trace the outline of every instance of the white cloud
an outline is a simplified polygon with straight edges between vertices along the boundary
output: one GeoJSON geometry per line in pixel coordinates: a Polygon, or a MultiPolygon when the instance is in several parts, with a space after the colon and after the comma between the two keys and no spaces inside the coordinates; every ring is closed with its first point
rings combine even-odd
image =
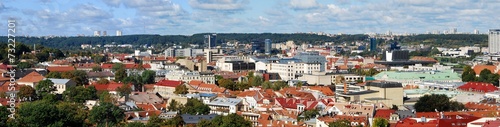
{"type": "Polygon", "coordinates": [[[240,11],[244,10],[249,1],[247,0],[189,0],[189,4],[194,8],[198,9],[216,11],[225,11],[229,12],[240,11]]]}
{"type": "Polygon", "coordinates": [[[320,5],[315,1],[317,0],[290,0],[290,3],[289,4],[291,8],[296,10],[311,9],[316,8],[320,5]]]}

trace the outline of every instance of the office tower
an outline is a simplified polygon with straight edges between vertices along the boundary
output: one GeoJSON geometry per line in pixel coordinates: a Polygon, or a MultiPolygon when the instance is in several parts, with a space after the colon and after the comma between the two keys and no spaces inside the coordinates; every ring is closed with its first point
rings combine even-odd
{"type": "Polygon", "coordinates": [[[217,46],[217,42],[216,38],[217,40],[217,35],[215,34],[211,34],[213,35],[205,35],[204,43],[207,44],[207,48],[209,49],[216,48],[217,46]]]}
{"type": "Polygon", "coordinates": [[[100,36],[100,33],[102,32],[98,31],[94,31],[94,36],[100,36]]]}
{"type": "Polygon", "coordinates": [[[265,54],[267,55],[271,54],[272,47],[272,43],[270,39],[265,39],[265,54]]]}
{"type": "Polygon", "coordinates": [[[369,50],[373,52],[377,50],[377,43],[375,38],[370,38],[370,42],[369,45],[370,43],[369,47],[370,46],[369,50]]]}
{"type": "Polygon", "coordinates": [[[103,36],[107,36],[107,31],[103,31],[102,37],[103,36]]]}
{"type": "Polygon", "coordinates": [[[251,52],[254,53],[264,53],[265,51],[265,42],[261,40],[253,40],[251,43],[252,49],[251,47],[251,52]]]}
{"type": "Polygon", "coordinates": [[[500,29],[491,29],[489,30],[488,39],[488,43],[489,53],[491,54],[495,54],[500,52],[500,29]]]}
{"type": "Polygon", "coordinates": [[[116,36],[122,36],[122,31],[118,30],[116,32],[116,36]]]}
{"type": "Polygon", "coordinates": [[[473,33],[475,34],[479,34],[479,32],[476,28],[473,33]]]}
{"type": "Polygon", "coordinates": [[[450,34],[457,34],[458,32],[457,33],[457,28],[453,28],[449,31],[451,31],[450,34]]]}

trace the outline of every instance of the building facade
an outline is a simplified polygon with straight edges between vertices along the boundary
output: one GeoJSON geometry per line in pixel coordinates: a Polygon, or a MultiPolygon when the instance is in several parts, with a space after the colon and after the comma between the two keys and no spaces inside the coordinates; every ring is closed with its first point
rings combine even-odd
{"type": "Polygon", "coordinates": [[[488,43],[489,53],[491,54],[495,54],[500,52],[500,29],[491,29],[489,30],[488,39],[488,43]]]}

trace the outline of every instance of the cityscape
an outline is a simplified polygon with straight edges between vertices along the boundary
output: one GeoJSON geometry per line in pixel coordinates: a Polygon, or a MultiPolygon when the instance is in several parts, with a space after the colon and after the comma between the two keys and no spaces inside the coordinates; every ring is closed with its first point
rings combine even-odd
{"type": "Polygon", "coordinates": [[[498,1],[418,1],[396,0],[381,1],[311,0],[139,0],[95,0],[72,2],[57,0],[46,0],[34,1],[20,0],[16,1],[0,1],[0,19],[4,20],[0,34],[0,80],[0,127],[74,127],[78,126],[91,127],[456,127],[500,127],[500,59],[500,15],[495,13],[500,5],[498,1]]]}

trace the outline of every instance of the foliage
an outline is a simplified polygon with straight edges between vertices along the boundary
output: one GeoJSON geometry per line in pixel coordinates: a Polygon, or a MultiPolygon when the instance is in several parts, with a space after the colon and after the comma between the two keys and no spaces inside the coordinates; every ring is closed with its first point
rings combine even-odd
{"type": "Polygon", "coordinates": [[[202,120],[198,122],[196,126],[199,127],[211,127],[212,125],[211,126],[211,121],[204,119],[202,119],[202,120]]]}
{"type": "Polygon", "coordinates": [[[96,82],[99,84],[108,84],[111,82],[107,79],[105,78],[101,78],[96,82]]]}
{"type": "Polygon", "coordinates": [[[28,99],[30,98],[35,99],[36,97],[36,90],[30,86],[25,85],[21,85],[23,86],[20,86],[19,91],[17,94],[19,97],[20,98],[24,98],[28,99]]]}
{"type": "Polygon", "coordinates": [[[172,100],[169,104],[168,108],[166,109],[169,111],[178,111],[182,109],[183,107],[184,106],[175,100],[172,100]]]}
{"type": "Polygon", "coordinates": [[[205,123],[202,124],[210,125],[216,127],[251,127],[252,125],[252,123],[241,116],[233,113],[226,116],[217,116],[209,122],[211,123],[209,124],[205,122],[205,123]]]}
{"type": "Polygon", "coordinates": [[[73,76],[74,77],[69,78],[76,82],[77,85],[84,85],[88,84],[88,80],[87,73],[85,71],[79,70],[74,70],[73,72],[72,70],[73,76]]]}
{"type": "Polygon", "coordinates": [[[263,78],[260,76],[254,76],[248,81],[250,81],[252,86],[261,86],[263,82],[263,78]]]}
{"type": "Polygon", "coordinates": [[[283,88],[288,87],[288,84],[284,81],[280,81],[282,80],[278,81],[277,81],[273,83],[272,89],[276,91],[277,91],[283,88]]]}
{"type": "Polygon", "coordinates": [[[28,126],[32,127],[39,126],[43,126],[62,127],[64,124],[64,122],[62,114],[58,109],[55,104],[52,103],[47,101],[35,101],[33,102],[26,102],[20,105],[20,106],[16,113],[15,122],[20,126],[28,126]]]}
{"type": "Polygon", "coordinates": [[[463,104],[457,102],[451,101],[450,100],[446,95],[440,94],[433,94],[431,95],[425,95],[419,98],[419,99],[415,104],[414,106],[416,111],[419,112],[433,112],[437,110],[438,111],[458,111],[466,108],[465,107],[463,104]]]}
{"type": "Polygon", "coordinates": [[[127,77],[126,70],[123,68],[118,69],[115,73],[115,81],[118,82],[122,81],[127,77]]]}
{"type": "Polygon", "coordinates": [[[181,110],[181,114],[189,114],[193,115],[200,114],[208,114],[210,113],[210,109],[207,105],[203,103],[199,100],[192,98],[190,98],[181,110]]]}
{"type": "Polygon", "coordinates": [[[94,106],[90,112],[89,117],[90,122],[97,124],[99,126],[112,126],[117,124],[122,121],[123,121],[124,117],[125,117],[124,110],[115,105],[111,103],[105,102],[103,102],[98,105],[99,106],[94,106]]]}
{"type": "Polygon", "coordinates": [[[144,83],[145,84],[150,84],[155,83],[156,72],[151,70],[146,70],[142,72],[142,80],[144,83]]]}
{"type": "Polygon", "coordinates": [[[46,76],[46,78],[54,78],[61,79],[62,78],[62,74],[59,72],[49,72],[46,76]]]}
{"type": "Polygon", "coordinates": [[[6,124],[8,119],[10,118],[8,117],[10,116],[7,116],[11,114],[10,110],[9,112],[6,106],[0,106],[0,127],[4,127],[8,125],[6,124]]]}
{"type": "Polygon", "coordinates": [[[93,72],[99,72],[103,71],[102,67],[100,66],[93,66],[92,69],[93,72]]]}
{"type": "Polygon", "coordinates": [[[151,127],[160,127],[162,124],[163,122],[164,124],[165,120],[158,117],[158,115],[151,115],[146,125],[144,126],[151,127]]]}
{"type": "Polygon", "coordinates": [[[139,122],[130,122],[132,123],[128,123],[126,127],[146,127],[143,123],[139,122]]]}
{"type": "Polygon", "coordinates": [[[37,96],[38,94],[40,98],[42,98],[48,94],[49,94],[57,89],[54,87],[54,83],[50,80],[48,79],[47,79],[40,81],[36,86],[35,91],[36,89],[37,96]]]}
{"type": "Polygon", "coordinates": [[[110,103],[114,102],[113,94],[112,96],[108,91],[105,91],[99,94],[99,100],[102,102],[106,102],[110,103]]]}
{"type": "Polygon", "coordinates": [[[218,81],[219,86],[222,87],[227,88],[225,89],[235,90],[236,88],[236,83],[229,79],[222,79],[218,81]]]}
{"type": "Polygon", "coordinates": [[[93,56],[93,61],[98,64],[102,63],[107,61],[107,57],[105,56],[99,55],[97,54],[93,56]]]}
{"type": "Polygon", "coordinates": [[[273,86],[271,82],[267,81],[265,81],[264,83],[263,81],[262,88],[265,89],[269,89],[273,87],[271,86],[273,86]]]}
{"type": "Polygon", "coordinates": [[[181,127],[186,123],[182,120],[184,119],[180,116],[178,115],[173,118],[166,120],[163,124],[164,126],[175,127],[181,127]]]}
{"type": "Polygon", "coordinates": [[[112,65],[112,71],[118,71],[120,69],[125,69],[125,65],[121,63],[116,63],[112,65]]]}
{"type": "Polygon", "coordinates": [[[465,82],[476,81],[476,75],[475,71],[470,67],[472,66],[466,66],[465,65],[464,70],[461,76],[462,76],[462,81],[465,82]]]}
{"type": "Polygon", "coordinates": [[[58,109],[61,115],[61,119],[60,119],[64,124],[64,126],[80,126],[85,124],[85,118],[86,120],[89,112],[85,109],[88,108],[81,103],[61,102],[59,102],[56,106],[58,109]]]}
{"type": "Polygon", "coordinates": [[[26,69],[33,67],[32,66],[30,63],[26,62],[19,62],[17,65],[17,69],[23,70],[26,69]]]}
{"type": "Polygon", "coordinates": [[[188,93],[188,89],[185,85],[181,84],[181,85],[175,87],[175,89],[174,93],[177,94],[187,94],[188,93]]]}
{"type": "Polygon", "coordinates": [[[389,127],[389,121],[387,119],[381,118],[375,118],[373,122],[373,123],[372,127],[389,127]]]}
{"type": "Polygon", "coordinates": [[[71,102],[83,103],[87,100],[97,99],[97,94],[95,88],[96,87],[90,86],[87,88],[82,87],[84,86],[77,86],[75,87],[71,87],[67,89],[67,90],[63,92],[63,96],[64,100],[71,102]]]}
{"type": "Polygon", "coordinates": [[[236,88],[241,91],[245,91],[243,90],[247,89],[251,87],[250,84],[243,82],[237,82],[236,84],[236,88]]]}
{"type": "Polygon", "coordinates": [[[329,123],[329,126],[327,127],[351,127],[350,124],[350,122],[346,120],[339,120],[329,123]]]}
{"type": "Polygon", "coordinates": [[[310,118],[314,118],[319,115],[320,115],[319,110],[317,109],[313,109],[311,110],[307,110],[303,112],[300,114],[299,115],[298,120],[301,121],[306,121],[312,119],[310,118]]]}
{"type": "Polygon", "coordinates": [[[118,87],[116,91],[117,91],[121,98],[122,97],[129,95],[132,91],[131,87],[130,86],[130,85],[124,83],[124,84],[121,85],[123,86],[118,87]]]}

